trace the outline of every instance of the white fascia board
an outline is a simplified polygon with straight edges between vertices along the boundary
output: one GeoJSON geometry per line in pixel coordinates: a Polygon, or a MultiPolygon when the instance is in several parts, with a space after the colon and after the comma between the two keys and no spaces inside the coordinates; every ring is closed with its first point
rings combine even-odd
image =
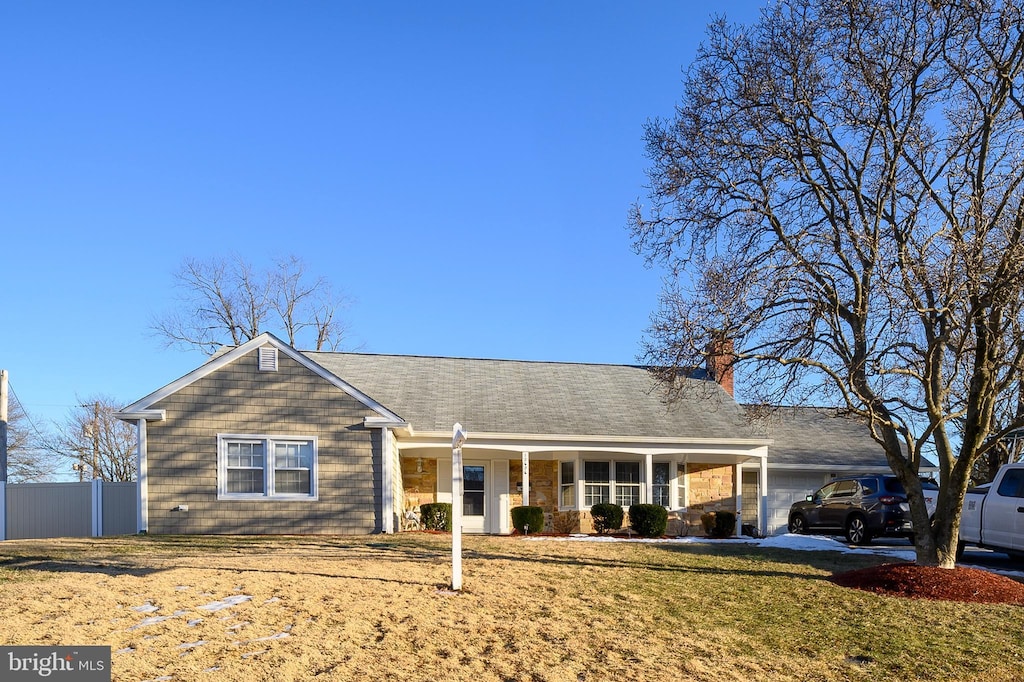
{"type": "Polygon", "coordinates": [[[390,429],[396,434],[403,437],[411,437],[413,434],[413,428],[409,423],[403,420],[397,420],[381,416],[376,417],[365,417],[363,423],[366,428],[375,429],[390,429]]]}
{"type": "Polygon", "coordinates": [[[880,473],[891,472],[891,468],[887,465],[871,465],[827,464],[809,463],[805,464],[793,463],[781,464],[783,463],[773,463],[769,456],[768,463],[768,468],[772,470],[805,471],[816,471],[827,472],[831,471],[842,472],[869,473],[880,473]]]}
{"type": "Polygon", "coordinates": [[[153,421],[164,421],[166,418],[166,410],[162,409],[146,409],[148,410],[122,411],[113,413],[114,417],[123,421],[128,421],[132,422],[140,420],[153,421]]]}
{"type": "Polygon", "coordinates": [[[224,367],[257,348],[269,344],[292,359],[387,419],[402,421],[401,417],[302,354],[270,333],[264,333],[247,342],[212,359],[200,367],[123,409],[123,413],[145,411],[154,404],[199,380],[224,367]]]}
{"type": "MultiPolygon", "coordinates": [[[[747,449],[768,446],[774,443],[774,439],[758,438],[737,439],[723,438],[679,438],[630,436],[547,434],[511,433],[495,433],[471,431],[472,441],[476,443],[487,441],[493,443],[531,443],[576,445],[585,444],[634,444],[644,446],[698,447],[707,446],[723,448],[732,448],[739,447],[747,449]]],[[[428,442],[437,439],[451,441],[451,431],[417,431],[417,438],[428,442]]]]}
{"type": "MultiPolygon", "coordinates": [[[[466,449],[478,450],[505,451],[519,453],[545,453],[578,451],[670,456],[689,456],[700,457],[702,461],[729,463],[756,461],[768,457],[767,441],[763,439],[679,439],[594,436],[561,436],[526,434],[498,434],[473,432],[466,449]]],[[[400,451],[442,447],[450,443],[451,435],[447,433],[433,432],[422,432],[411,438],[399,438],[397,442],[400,451]]]]}

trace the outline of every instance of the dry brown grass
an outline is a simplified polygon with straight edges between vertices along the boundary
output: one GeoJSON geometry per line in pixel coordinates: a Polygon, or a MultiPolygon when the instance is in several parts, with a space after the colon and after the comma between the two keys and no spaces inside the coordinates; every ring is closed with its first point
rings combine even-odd
{"type": "Polygon", "coordinates": [[[465,541],[465,590],[458,596],[444,593],[450,579],[450,539],[444,536],[409,535],[365,538],[144,537],[105,539],[10,541],[0,545],[0,640],[4,644],[103,644],[112,646],[114,680],[240,680],[379,679],[392,680],[726,680],[1019,679],[1024,652],[1024,615],[1019,607],[902,600],[838,587],[826,580],[834,571],[860,567],[875,561],[830,553],[790,552],[731,545],[673,545],[581,543],[468,536],[465,541]],[[214,613],[201,607],[239,594],[252,598],[214,613]],[[148,604],[157,608],[151,614],[134,609],[148,604]]]}

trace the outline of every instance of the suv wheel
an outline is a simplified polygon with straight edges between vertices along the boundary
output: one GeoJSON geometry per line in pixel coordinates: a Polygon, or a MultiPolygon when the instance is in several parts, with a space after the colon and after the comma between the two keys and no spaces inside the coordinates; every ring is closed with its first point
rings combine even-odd
{"type": "Polygon", "coordinates": [[[807,532],[806,520],[804,518],[801,514],[795,514],[790,519],[788,527],[789,532],[795,534],[803,534],[807,532]]]}
{"type": "Polygon", "coordinates": [[[864,517],[854,513],[847,521],[846,526],[846,538],[850,543],[860,545],[868,544],[871,538],[866,526],[864,517]]]}

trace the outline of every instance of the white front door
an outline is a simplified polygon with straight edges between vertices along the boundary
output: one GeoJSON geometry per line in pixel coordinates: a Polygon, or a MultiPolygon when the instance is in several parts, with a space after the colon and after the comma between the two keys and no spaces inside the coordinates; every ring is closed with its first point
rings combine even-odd
{"type": "Polygon", "coordinates": [[[463,531],[467,533],[486,533],[486,493],[487,465],[483,462],[465,462],[463,466],[463,531]]]}

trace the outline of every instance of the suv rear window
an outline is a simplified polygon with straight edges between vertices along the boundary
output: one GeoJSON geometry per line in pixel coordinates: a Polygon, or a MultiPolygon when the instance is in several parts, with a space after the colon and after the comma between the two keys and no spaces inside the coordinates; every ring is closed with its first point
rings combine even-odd
{"type": "Polygon", "coordinates": [[[886,492],[894,494],[905,494],[905,489],[897,478],[893,477],[886,477],[884,480],[884,487],[886,492]]]}

